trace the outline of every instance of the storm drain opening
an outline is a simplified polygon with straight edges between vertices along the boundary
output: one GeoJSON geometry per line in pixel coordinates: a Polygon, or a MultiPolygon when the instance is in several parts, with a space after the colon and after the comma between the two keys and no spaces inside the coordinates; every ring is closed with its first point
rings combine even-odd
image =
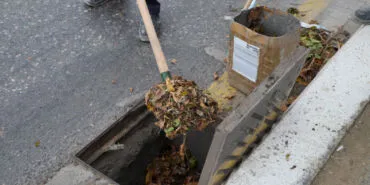
{"type": "MultiPolygon", "coordinates": [[[[100,135],[91,142],[80,151],[75,156],[79,162],[83,163],[94,170],[99,172],[119,184],[124,185],[145,185],[148,171],[148,166],[157,158],[169,151],[175,146],[180,146],[182,143],[182,138],[178,138],[171,140],[165,137],[165,133],[155,126],[156,118],[147,110],[143,100],[135,106],[127,113],[114,123],[100,135]]],[[[203,131],[193,131],[188,134],[187,139],[186,146],[192,157],[196,160],[196,164],[191,171],[191,174],[196,174],[195,176],[199,177],[204,165],[215,131],[216,126],[222,121],[219,118],[216,122],[203,131]]],[[[186,179],[179,179],[182,181],[186,179]]]]}

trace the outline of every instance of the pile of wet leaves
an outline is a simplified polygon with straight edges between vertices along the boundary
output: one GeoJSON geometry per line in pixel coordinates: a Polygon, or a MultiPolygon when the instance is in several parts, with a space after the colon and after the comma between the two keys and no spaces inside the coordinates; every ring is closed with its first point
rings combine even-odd
{"type": "Polygon", "coordinates": [[[342,31],[339,30],[338,32],[334,33],[323,29],[319,29],[315,27],[309,28],[301,28],[300,37],[300,45],[307,47],[310,51],[310,52],[306,60],[305,65],[299,76],[299,82],[305,85],[311,82],[320,70],[326,63],[342,46],[348,38],[348,35],[342,31]]]}
{"type": "Polygon", "coordinates": [[[170,87],[165,83],[158,84],[151,88],[145,97],[145,102],[148,109],[152,112],[158,120],[155,124],[163,130],[168,138],[172,139],[181,134],[185,134],[192,129],[202,130],[215,121],[218,109],[217,106],[217,102],[201,91],[193,81],[186,80],[175,75],[170,81],[171,85],[170,87]]]}
{"type": "MultiPolygon", "coordinates": [[[[349,39],[350,35],[346,32],[345,32],[341,26],[337,31],[333,32],[313,26],[314,27],[308,28],[302,27],[300,31],[300,45],[309,48],[310,52],[307,58],[294,87],[291,93],[287,102],[281,108],[285,111],[296,99],[305,88],[316,76],[321,69],[335,54],[345,43],[349,39]]],[[[287,12],[294,15],[298,14],[299,12],[293,8],[289,8],[287,12]]],[[[318,24],[317,20],[311,20],[308,24],[318,24]]]]}
{"type": "Polygon", "coordinates": [[[170,150],[164,152],[162,156],[155,158],[152,163],[148,166],[147,170],[146,181],[146,185],[195,185],[199,179],[199,174],[195,170],[197,163],[196,159],[192,157],[189,151],[187,151],[187,157],[184,158],[175,146],[172,146],[170,150]]]}

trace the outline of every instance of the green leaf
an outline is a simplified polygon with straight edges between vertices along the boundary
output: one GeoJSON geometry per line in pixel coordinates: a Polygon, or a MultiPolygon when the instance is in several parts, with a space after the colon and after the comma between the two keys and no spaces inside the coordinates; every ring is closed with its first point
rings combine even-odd
{"type": "Polygon", "coordinates": [[[189,166],[191,169],[195,168],[197,164],[197,160],[192,156],[189,160],[189,166]]]}
{"type": "Polygon", "coordinates": [[[176,127],[179,127],[181,123],[179,119],[175,119],[174,122],[174,124],[172,124],[176,127]]]}
{"type": "Polygon", "coordinates": [[[320,59],[322,58],[319,54],[315,54],[315,58],[320,59]]]}
{"type": "Polygon", "coordinates": [[[320,44],[321,46],[321,41],[317,40],[318,39],[311,38],[310,41],[314,44],[320,44]]]}
{"type": "Polygon", "coordinates": [[[188,91],[183,91],[181,94],[181,96],[185,96],[189,94],[188,91]]]}
{"type": "Polygon", "coordinates": [[[170,127],[164,130],[166,134],[169,133],[173,132],[175,130],[174,127],[170,127]]]}

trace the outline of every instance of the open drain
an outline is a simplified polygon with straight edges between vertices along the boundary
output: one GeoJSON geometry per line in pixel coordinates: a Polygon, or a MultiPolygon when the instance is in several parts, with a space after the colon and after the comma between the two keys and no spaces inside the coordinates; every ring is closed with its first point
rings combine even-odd
{"type": "MultiPolygon", "coordinates": [[[[160,131],[158,127],[154,125],[155,118],[147,109],[142,100],[127,113],[114,123],[99,136],[80,151],[76,155],[77,160],[83,163],[89,167],[103,174],[119,184],[124,185],[144,185],[148,166],[155,158],[160,156],[163,151],[174,145],[179,146],[183,142],[181,138],[170,140],[165,137],[164,133],[160,131]]],[[[195,131],[188,134],[187,145],[188,148],[197,161],[196,171],[200,173],[206,160],[207,154],[211,144],[216,127],[222,120],[218,120],[214,125],[201,132],[195,131]]]]}

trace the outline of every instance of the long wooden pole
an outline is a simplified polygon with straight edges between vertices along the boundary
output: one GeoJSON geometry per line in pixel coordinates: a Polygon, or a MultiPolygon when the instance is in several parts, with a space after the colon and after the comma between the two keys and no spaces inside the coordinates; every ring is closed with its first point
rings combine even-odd
{"type": "Polygon", "coordinates": [[[247,0],[245,5],[244,6],[243,10],[244,9],[248,9],[251,4],[253,0],[247,0]]]}
{"type": "Polygon", "coordinates": [[[145,0],[137,0],[138,7],[144,23],[149,40],[157,63],[157,65],[163,81],[166,81],[167,78],[170,78],[169,67],[168,69],[167,61],[162,49],[153,24],[147,5],[145,0]]]}

